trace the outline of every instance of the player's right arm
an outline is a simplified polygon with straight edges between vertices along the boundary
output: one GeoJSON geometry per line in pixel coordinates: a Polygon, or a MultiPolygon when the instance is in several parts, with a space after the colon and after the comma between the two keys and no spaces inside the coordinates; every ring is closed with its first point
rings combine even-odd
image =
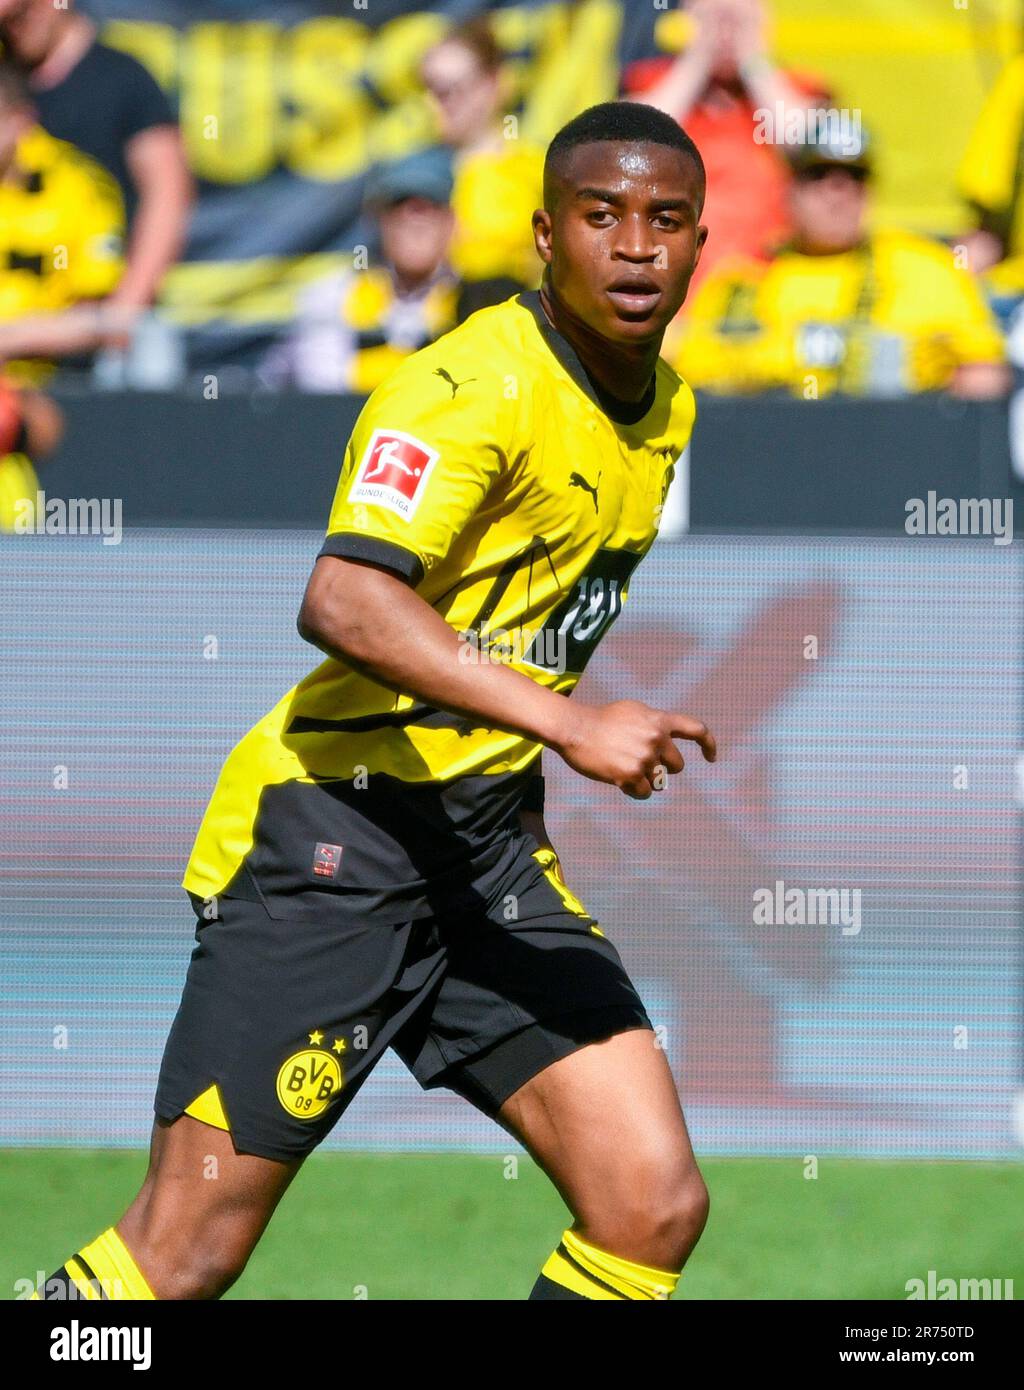
{"type": "Polygon", "coordinates": [[[550,747],[580,774],[615,785],[629,795],[645,799],[660,782],[658,767],[677,773],[684,765],[672,737],[695,739],[711,760],[715,743],[700,721],[659,711],[632,700],[597,708],[565,699],[509,665],[484,660],[416,590],[426,575],[451,554],[493,488],[502,486],[529,441],[529,382],[516,362],[502,362],[490,343],[463,329],[409,359],[371,396],[353,429],[324,540],[302,605],[298,629],[311,643],[390,689],[421,702],[550,747]],[[510,365],[517,390],[507,390],[510,365]]]}
{"type": "Polygon", "coordinates": [[[715,740],[701,721],[682,714],[667,713],[630,699],[596,707],[564,698],[503,663],[466,660],[460,649],[469,644],[402,578],[374,564],[323,554],[314,567],[299,615],[299,632],[311,643],[382,684],[431,706],[469,717],[483,725],[515,733],[549,747],[583,776],[614,785],[635,799],[647,799],[664,782],[660,769],[672,774],[682,770],[684,763],[674,738],[697,741],[707,761],[715,760],[715,740]]]}

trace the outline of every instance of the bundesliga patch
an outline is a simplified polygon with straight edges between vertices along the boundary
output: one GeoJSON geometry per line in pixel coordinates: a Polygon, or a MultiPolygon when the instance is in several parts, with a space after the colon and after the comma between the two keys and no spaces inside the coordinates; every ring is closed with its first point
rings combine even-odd
{"type": "Polygon", "coordinates": [[[412,436],[397,430],[375,430],[358,468],[348,495],[348,502],[377,504],[388,508],[407,520],[411,519],[418,505],[433,466],[439,456],[438,452],[412,436]]]}
{"type": "Polygon", "coordinates": [[[312,868],[315,875],[327,878],[335,878],[341,863],[342,846],[317,842],[312,868]]]}

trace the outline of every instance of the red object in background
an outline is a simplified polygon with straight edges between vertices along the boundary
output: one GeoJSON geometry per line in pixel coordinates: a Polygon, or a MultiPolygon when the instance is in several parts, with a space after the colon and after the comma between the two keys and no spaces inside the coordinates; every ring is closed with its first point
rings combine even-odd
{"type": "Polygon", "coordinates": [[[0,379],[0,457],[14,451],[20,441],[23,425],[23,418],[19,393],[10,383],[0,379]]]}
{"type": "MultiPolygon", "coordinates": [[[[737,256],[763,258],[788,235],[789,223],[786,196],[791,175],[779,146],[755,143],[755,108],[746,96],[731,100],[723,90],[721,101],[699,101],[681,123],[702,154],[707,173],[708,194],[702,221],[709,227],[709,237],[691,284],[690,296],[711,269],[725,259],[737,256]]],[[[623,75],[623,92],[640,97],[662,78],[674,60],[668,57],[640,60],[628,66],[623,75]]],[[[786,71],[789,84],[817,103],[828,100],[827,88],[815,78],[786,71]]]]}
{"type": "MultiPolygon", "coordinates": [[[[676,1015],[670,1021],[679,1032],[681,1056],[696,1059],[687,1075],[688,1095],[693,1102],[769,1106],[820,1103],[820,1095],[795,1092],[785,1078],[779,1006],[779,981],[804,990],[820,990],[831,984],[838,966],[826,936],[809,937],[806,928],[777,924],[769,934],[751,924],[752,891],[794,875],[778,861],[773,845],[775,764],[758,728],[820,668],[804,659],[805,633],[817,634],[821,661],[826,661],[843,608],[842,588],[827,578],[780,590],[752,612],[725,649],[703,665],[698,635],[681,632],[678,625],[645,625],[641,642],[634,631],[614,629],[603,646],[600,669],[588,670],[580,689],[591,704],[605,704],[624,690],[656,707],[714,711],[712,727],[729,760],[716,765],[715,783],[702,790],[700,778],[680,779],[669,799],[654,798],[645,805],[642,833],[635,822],[610,821],[604,809],[576,811],[572,830],[599,878],[633,883],[631,904],[646,921],[670,920],[688,967],[681,973],[676,1015]],[[710,931],[678,906],[689,893],[704,897],[711,921],[726,924],[738,935],[710,931]],[[741,1021],[741,1027],[723,1026],[723,1018],[741,1021]]],[[[655,978],[665,970],[656,933],[630,939],[630,969],[655,978]]]]}

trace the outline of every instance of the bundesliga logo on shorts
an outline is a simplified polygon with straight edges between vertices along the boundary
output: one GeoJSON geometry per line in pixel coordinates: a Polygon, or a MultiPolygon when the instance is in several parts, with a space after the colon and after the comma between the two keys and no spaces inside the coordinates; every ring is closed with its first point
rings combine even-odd
{"type": "Polygon", "coordinates": [[[342,846],[318,842],[316,846],[312,868],[315,875],[322,877],[335,878],[340,864],[342,853],[342,846]]]}
{"type": "Polygon", "coordinates": [[[432,468],[439,455],[422,442],[401,431],[375,430],[357,471],[347,499],[351,502],[371,503],[387,507],[409,521],[414,513],[432,468]]]}

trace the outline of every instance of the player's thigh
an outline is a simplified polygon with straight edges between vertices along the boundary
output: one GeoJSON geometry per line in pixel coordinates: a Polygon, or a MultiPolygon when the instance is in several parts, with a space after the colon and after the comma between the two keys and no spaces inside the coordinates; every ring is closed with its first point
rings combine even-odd
{"type": "Polygon", "coordinates": [[[707,1195],[695,1158],[672,1072],[652,1030],[638,1027],[581,1047],[541,1070],[506,1100],[498,1113],[499,1120],[517,1136],[551,1178],[582,1227],[607,1237],[633,1232],[646,1249],[654,1227],[664,1223],[696,1229],[682,1231],[684,1246],[688,1234],[695,1240],[706,1216],[707,1195]]]}
{"type": "Polygon", "coordinates": [[[154,1127],[148,1172],[138,1195],[116,1226],[158,1297],[194,1296],[193,1289],[226,1287],[242,1269],[304,1159],[281,1161],[235,1151],[230,1133],[183,1114],[173,1121],[157,1119],[154,1127]]]}

